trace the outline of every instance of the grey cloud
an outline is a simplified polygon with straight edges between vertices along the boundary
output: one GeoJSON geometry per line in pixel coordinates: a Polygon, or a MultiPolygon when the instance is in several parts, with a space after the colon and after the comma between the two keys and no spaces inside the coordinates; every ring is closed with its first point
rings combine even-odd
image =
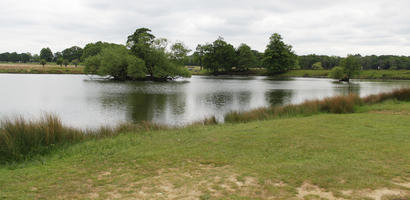
{"type": "Polygon", "coordinates": [[[407,21],[410,17],[406,9],[410,7],[410,2],[405,0],[390,1],[386,0],[365,0],[361,1],[347,0],[309,0],[272,1],[258,0],[210,0],[204,1],[182,0],[69,0],[54,1],[50,0],[31,1],[27,0],[14,1],[10,0],[1,0],[0,5],[0,20],[1,30],[0,52],[11,51],[38,53],[42,47],[50,46],[54,52],[75,45],[83,46],[87,43],[100,40],[109,42],[124,43],[127,36],[140,27],[149,27],[157,37],[165,37],[173,41],[183,41],[193,50],[198,43],[212,42],[219,36],[223,37],[229,42],[237,46],[241,43],[246,43],[255,49],[263,51],[268,41],[269,35],[275,32],[281,33],[286,42],[291,44],[298,54],[308,54],[312,53],[344,56],[349,53],[374,54],[401,54],[409,55],[409,48],[410,25],[407,21]]]}

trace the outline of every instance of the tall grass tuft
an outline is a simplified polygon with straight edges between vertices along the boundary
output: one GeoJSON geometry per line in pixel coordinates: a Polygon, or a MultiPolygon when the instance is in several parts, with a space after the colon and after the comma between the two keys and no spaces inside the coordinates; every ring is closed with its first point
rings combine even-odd
{"type": "Polygon", "coordinates": [[[401,101],[410,101],[410,88],[401,88],[403,89],[398,89],[391,92],[384,93],[373,95],[368,96],[364,98],[363,97],[363,102],[367,103],[368,104],[373,104],[381,102],[386,100],[393,99],[401,101]]]}
{"type": "Polygon", "coordinates": [[[121,133],[132,132],[137,132],[167,129],[167,126],[154,124],[149,122],[142,122],[138,124],[121,124],[116,127],[103,126],[97,129],[82,130],[65,126],[57,116],[50,114],[45,114],[38,120],[27,120],[22,117],[18,117],[13,119],[6,119],[0,122],[0,163],[19,161],[31,158],[32,156],[45,154],[54,148],[66,144],[70,144],[90,139],[97,139],[111,137],[115,136],[121,133]]]}
{"type": "Polygon", "coordinates": [[[12,120],[8,119],[2,121],[0,125],[0,160],[21,160],[29,156],[36,154],[43,154],[47,152],[56,145],[64,143],[72,143],[84,139],[84,133],[80,130],[63,126],[61,120],[54,115],[46,114],[36,121],[25,120],[23,117],[18,117],[12,120]]]}

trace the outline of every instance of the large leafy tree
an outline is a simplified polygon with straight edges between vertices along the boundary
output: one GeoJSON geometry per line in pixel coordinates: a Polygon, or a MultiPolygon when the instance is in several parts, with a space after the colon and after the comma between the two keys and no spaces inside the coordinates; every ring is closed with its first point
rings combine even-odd
{"type": "Polygon", "coordinates": [[[145,77],[145,65],[144,61],[130,54],[129,50],[124,46],[118,45],[105,48],[98,55],[92,56],[87,58],[85,62],[85,72],[90,73],[102,75],[108,75],[112,77],[116,80],[125,80],[132,79],[141,78],[145,77]]]}
{"type": "Polygon", "coordinates": [[[189,72],[183,66],[178,63],[172,63],[169,57],[170,54],[166,52],[166,48],[168,43],[166,39],[160,38],[155,40],[155,36],[151,34],[151,30],[146,28],[138,28],[132,35],[128,36],[127,43],[127,47],[131,50],[132,54],[141,59],[145,62],[145,71],[152,79],[157,80],[162,80],[171,79],[175,78],[179,76],[186,77],[190,76],[189,72]]]}
{"type": "Polygon", "coordinates": [[[115,46],[118,44],[103,42],[99,41],[95,43],[89,43],[84,47],[82,56],[81,57],[82,60],[84,60],[89,57],[97,55],[102,51],[102,49],[109,47],[115,46]]]}
{"type": "Polygon", "coordinates": [[[361,63],[360,62],[360,57],[358,56],[352,55],[348,55],[347,57],[341,60],[340,64],[341,68],[342,66],[344,77],[340,80],[349,82],[351,78],[355,77],[354,76],[359,74],[362,67],[361,63]]]}
{"type": "Polygon", "coordinates": [[[221,69],[225,71],[231,71],[232,69],[236,64],[236,52],[233,46],[225,41],[222,37],[220,37],[211,44],[209,44],[202,46],[204,50],[204,57],[203,62],[204,68],[211,71],[216,74],[221,69]]]}
{"type": "Polygon", "coordinates": [[[206,49],[203,45],[198,44],[194,53],[193,54],[193,58],[195,63],[199,64],[201,70],[202,70],[204,57],[206,49]]]}
{"type": "Polygon", "coordinates": [[[50,62],[53,60],[53,54],[50,48],[46,47],[48,48],[45,48],[41,49],[40,54],[40,59],[44,59],[45,61],[50,62]]]}
{"type": "Polygon", "coordinates": [[[282,38],[278,33],[274,33],[270,38],[270,41],[266,48],[265,53],[264,51],[263,65],[268,71],[268,72],[272,74],[283,73],[289,70],[296,65],[296,60],[297,58],[295,54],[292,50],[292,46],[288,45],[283,42],[282,38]]]}
{"type": "Polygon", "coordinates": [[[30,53],[22,53],[21,55],[20,53],[20,58],[21,60],[20,61],[24,63],[29,62],[31,58],[32,57],[30,53]]]}
{"type": "Polygon", "coordinates": [[[18,62],[20,59],[20,57],[18,53],[17,52],[13,52],[9,54],[9,61],[14,62],[18,62]]]}
{"type": "Polygon", "coordinates": [[[171,52],[170,56],[172,61],[177,64],[181,65],[185,64],[184,63],[187,59],[187,54],[192,51],[186,47],[182,42],[177,42],[171,46],[171,52]]]}
{"type": "Polygon", "coordinates": [[[73,46],[73,47],[68,48],[62,51],[62,55],[64,59],[66,59],[70,62],[76,59],[80,60],[83,53],[83,49],[77,46],[73,46]]]}
{"type": "Polygon", "coordinates": [[[245,70],[249,70],[249,68],[256,67],[258,64],[257,58],[254,53],[249,46],[245,44],[241,44],[236,51],[237,53],[237,70],[241,70],[241,71],[245,70]]]}

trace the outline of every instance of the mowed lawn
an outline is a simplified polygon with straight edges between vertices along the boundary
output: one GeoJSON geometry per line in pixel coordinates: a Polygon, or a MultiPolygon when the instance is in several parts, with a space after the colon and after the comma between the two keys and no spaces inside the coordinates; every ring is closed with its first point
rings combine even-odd
{"type": "Polygon", "coordinates": [[[351,114],[322,114],[306,117],[287,118],[239,124],[229,124],[210,126],[194,126],[181,129],[134,133],[125,133],[113,138],[85,142],[61,148],[45,157],[38,157],[31,161],[0,166],[0,199],[171,199],[410,199],[410,103],[390,101],[382,104],[361,107],[359,113],[351,114]]]}

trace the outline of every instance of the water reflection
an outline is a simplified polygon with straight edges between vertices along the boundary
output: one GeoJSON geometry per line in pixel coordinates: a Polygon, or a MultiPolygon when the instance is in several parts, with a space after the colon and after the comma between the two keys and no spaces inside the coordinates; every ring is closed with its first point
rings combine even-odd
{"type": "Polygon", "coordinates": [[[266,92],[265,97],[266,95],[266,99],[269,105],[272,106],[282,105],[288,102],[290,102],[290,100],[292,96],[292,91],[290,90],[272,90],[274,91],[270,91],[266,92]]]}
{"type": "Polygon", "coordinates": [[[196,76],[189,79],[179,80],[167,83],[141,82],[128,82],[124,83],[97,80],[90,80],[87,76],[77,75],[32,75],[0,74],[0,118],[20,114],[31,118],[40,116],[43,112],[50,112],[58,114],[67,125],[91,128],[103,125],[113,125],[127,121],[135,122],[144,121],[151,121],[164,124],[181,125],[204,119],[205,117],[216,116],[221,122],[226,113],[232,111],[244,111],[261,107],[300,103],[308,99],[320,99],[325,97],[355,93],[362,96],[389,91],[393,89],[410,86],[410,81],[360,81],[354,80],[350,84],[335,82],[330,79],[298,78],[277,80],[264,77],[247,77],[225,76],[220,77],[196,76]]]}

